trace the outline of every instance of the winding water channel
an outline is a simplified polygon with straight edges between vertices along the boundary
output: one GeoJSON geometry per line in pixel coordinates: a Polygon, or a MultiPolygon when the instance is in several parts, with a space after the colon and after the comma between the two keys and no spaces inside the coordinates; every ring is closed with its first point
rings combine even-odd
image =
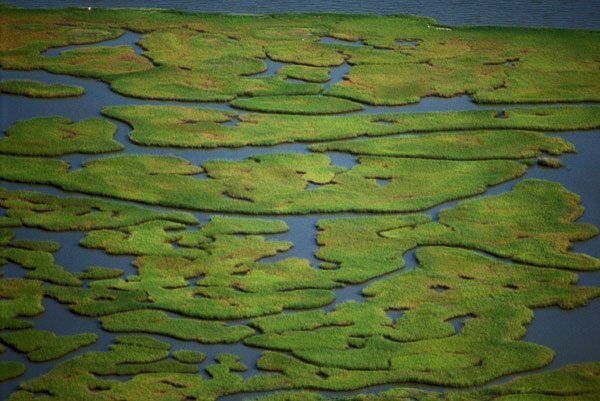
{"type": "MultiPolygon", "coordinates": [[[[47,100],[5,95],[0,96],[0,128],[4,131],[19,120],[55,115],[67,117],[75,121],[92,117],[102,117],[99,112],[104,106],[123,105],[181,105],[232,110],[228,104],[171,102],[127,98],[112,92],[107,84],[95,80],[56,75],[41,71],[12,71],[0,70],[0,79],[30,79],[81,86],[87,91],[83,97],[47,100]]],[[[569,311],[552,308],[535,310],[535,319],[529,327],[525,340],[548,346],[556,351],[556,358],[548,369],[562,366],[568,363],[600,360],[600,343],[592,339],[600,338],[600,301],[596,300],[587,307],[569,311]]],[[[524,177],[490,188],[483,196],[506,192],[524,178],[540,178],[561,182],[565,187],[581,196],[586,210],[581,220],[600,227],[600,193],[597,173],[600,169],[600,130],[581,132],[568,132],[557,134],[575,145],[578,153],[561,156],[564,167],[552,170],[532,165],[524,177]]],[[[0,394],[7,395],[17,389],[19,382],[41,375],[57,364],[76,355],[93,350],[106,350],[114,339],[114,335],[102,330],[97,320],[77,316],[68,311],[67,307],[47,298],[44,302],[46,313],[34,319],[36,329],[45,329],[64,335],[91,331],[101,336],[98,342],[53,361],[42,363],[30,363],[24,355],[7,349],[2,358],[24,363],[27,367],[25,375],[2,384],[0,394]]],[[[132,264],[135,258],[130,256],[110,256],[101,251],[80,247],[79,241],[85,234],[81,232],[52,233],[36,229],[22,228],[17,230],[17,239],[46,240],[60,242],[61,248],[55,255],[56,263],[71,271],[81,271],[90,265],[123,268],[126,276],[138,274],[132,264]]],[[[198,166],[211,159],[241,160],[256,154],[288,152],[308,152],[307,144],[298,143],[267,147],[221,148],[209,150],[146,147],[136,145],[127,139],[132,128],[120,121],[110,120],[118,126],[115,139],[126,147],[123,153],[134,154],[173,155],[187,159],[198,166]]],[[[316,224],[319,219],[355,216],[353,213],[303,216],[265,216],[286,221],[290,230],[284,234],[270,235],[268,239],[290,241],[295,245],[290,251],[263,260],[274,261],[289,257],[307,258],[314,267],[320,262],[315,256],[317,231],[316,224]]],[[[172,345],[172,349],[194,349],[206,353],[207,359],[202,368],[211,363],[217,354],[227,352],[237,354],[250,369],[242,375],[246,377],[257,374],[256,363],[262,351],[242,344],[226,345],[208,345],[156,336],[172,345]]],[[[397,107],[367,107],[359,113],[454,111],[490,108],[501,110],[502,106],[475,105],[467,95],[448,99],[426,98],[417,104],[397,107]]],[[[387,275],[361,284],[337,289],[335,302],[324,309],[329,310],[348,300],[364,301],[361,291],[373,282],[391,276],[387,275]]],[[[34,190],[60,196],[67,195],[64,191],[49,186],[20,184],[0,181],[0,186],[13,190],[34,190]]],[[[600,257],[600,237],[576,244],[573,250],[600,257]]],[[[141,51],[136,44],[140,39],[140,35],[129,32],[120,38],[96,45],[129,45],[141,51]]],[[[357,162],[355,157],[347,154],[329,152],[332,163],[350,169],[357,162]]],[[[60,157],[74,168],[78,168],[86,161],[111,155],[74,155],[60,157]]],[[[402,274],[418,267],[414,249],[405,254],[406,267],[392,274],[402,274]]],[[[580,273],[580,285],[600,285],[600,273],[580,273]]],[[[20,267],[10,263],[2,268],[6,277],[22,277],[25,271],[20,267]]],[[[332,84],[342,79],[351,67],[346,64],[332,69],[332,84]]],[[[455,205],[461,201],[451,201],[426,211],[435,221],[441,210],[455,205]]],[[[257,76],[274,75],[284,64],[266,60],[268,69],[257,76]]],[[[78,45],[49,50],[45,55],[51,58],[78,45]]],[[[240,400],[250,395],[242,394],[221,398],[228,400],[240,400]]],[[[201,222],[211,219],[208,213],[195,213],[201,222]]],[[[463,318],[452,322],[457,332],[462,328],[463,318]]],[[[381,390],[395,386],[377,386],[360,392],[381,390]]],[[[400,318],[402,311],[390,313],[392,319],[400,318]]],[[[429,386],[420,387],[444,391],[429,386]]],[[[127,381],[128,377],[114,378],[127,381]]],[[[240,115],[245,111],[235,110],[240,115]]]]}

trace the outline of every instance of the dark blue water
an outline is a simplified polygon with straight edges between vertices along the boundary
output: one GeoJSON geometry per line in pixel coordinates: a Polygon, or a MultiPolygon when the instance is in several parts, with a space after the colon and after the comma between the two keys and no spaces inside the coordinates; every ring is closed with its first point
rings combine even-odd
{"type": "MultiPolygon", "coordinates": [[[[83,86],[87,94],[81,98],[46,100],[12,96],[0,96],[1,125],[2,131],[19,120],[42,116],[63,115],[75,120],[99,116],[101,107],[122,104],[180,104],[184,102],[148,101],[123,97],[112,92],[106,84],[92,80],[61,76],[40,72],[0,71],[0,79],[24,78],[83,86]]],[[[596,301],[589,306],[571,311],[549,308],[536,310],[525,340],[548,346],[556,351],[556,357],[551,366],[553,368],[569,363],[600,359],[600,349],[592,339],[600,337],[600,302],[596,301]]],[[[600,171],[600,131],[560,134],[577,146],[578,154],[561,156],[564,167],[556,170],[533,166],[524,178],[542,178],[560,182],[570,190],[580,195],[587,209],[581,220],[600,227],[600,181],[596,172],[600,171]]],[[[0,385],[0,394],[5,395],[15,390],[19,382],[45,373],[57,363],[89,350],[105,350],[114,339],[114,335],[102,331],[97,320],[79,317],[68,311],[67,307],[50,300],[45,300],[46,313],[34,319],[37,328],[51,330],[61,334],[72,334],[80,332],[96,332],[101,336],[98,342],[57,360],[44,363],[30,363],[20,354],[8,349],[1,357],[6,360],[18,360],[27,364],[28,370],[24,376],[0,385]]],[[[81,271],[90,265],[122,268],[128,275],[136,274],[131,256],[111,257],[98,250],[88,250],[77,245],[84,234],[79,232],[51,233],[34,229],[18,229],[18,239],[50,240],[59,242],[62,248],[54,255],[56,263],[73,272],[81,271]]],[[[174,155],[186,158],[199,165],[214,158],[240,160],[255,154],[281,152],[307,152],[307,144],[287,144],[274,147],[249,147],[238,149],[197,150],[191,149],[160,149],[136,146],[127,139],[130,129],[126,124],[115,122],[118,128],[116,139],[125,145],[127,153],[174,155]]],[[[306,258],[316,269],[321,261],[316,258],[316,224],[320,218],[347,217],[347,213],[334,216],[322,215],[283,217],[290,229],[287,233],[269,236],[273,240],[291,241],[295,246],[289,251],[264,260],[271,263],[289,257],[306,258]]],[[[207,345],[155,336],[172,344],[173,349],[195,349],[208,354],[207,360],[201,366],[203,370],[218,353],[227,352],[238,354],[250,369],[244,373],[245,377],[258,373],[255,363],[262,351],[241,344],[229,345],[207,345]]],[[[365,107],[364,113],[375,113],[401,111],[468,110],[493,106],[474,105],[466,95],[448,99],[426,98],[416,105],[395,107],[365,107]]],[[[405,254],[407,264],[403,269],[368,282],[336,289],[336,300],[325,310],[333,310],[340,304],[349,300],[364,302],[361,290],[377,281],[418,268],[414,249],[405,254]]],[[[574,245],[576,251],[600,257],[600,237],[574,245]]],[[[0,182],[1,186],[11,189],[29,189],[65,196],[64,192],[55,188],[0,182]]],[[[329,152],[333,164],[351,169],[357,162],[355,157],[349,154],[329,152]]],[[[140,35],[129,33],[115,41],[106,42],[98,45],[132,45],[139,52],[134,43],[139,41],[140,35]]],[[[342,80],[350,68],[349,64],[331,68],[332,83],[342,80]]],[[[62,158],[76,168],[86,160],[102,156],[69,155],[62,158]]],[[[600,285],[600,275],[596,273],[581,274],[580,285],[600,285]]],[[[22,277],[26,272],[19,266],[9,264],[1,269],[10,277],[22,277]]],[[[519,179],[490,188],[485,194],[497,194],[510,190],[519,179]]],[[[187,106],[213,107],[224,110],[232,110],[227,104],[207,103],[188,103],[187,106]]],[[[454,206],[460,201],[453,201],[427,211],[435,220],[441,209],[454,206]]],[[[267,60],[267,75],[275,74],[284,64],[267,60]]],[[[196,7],[203,2],[176,2],[168,2],[173,8],[183,3],[196,7]]],[[[389,2],[362,6],[379,8],[383,14],[389,2]]],[[[523,17],[518,10],[505,16],[510,21],[523,17]]],[[[463,318],[451,321],[458,333],[462,328],[463,318]]],[[[50,49],[46,56],[55,56],[68,48],[50,49]]],[[[395,320],[401,317],[402,311],[388,311],[390,318],[395,320]]],[[[361,392],[384,390],[392,386],[378,386],[361,392]]],[[[241,2],[228,2],[217,7],[233,7],[241,2]]],[[[225,399],[241,400],[249,395],[235,395],[225,399]]],[[[591,12],[577,24],[583,24],[595,14],[591,12]]],[[[206,222],[211,216],[199,213],[200,220],[206,222]]],[[[97,1],[93,4],[117,5],[113,2],[97,1]]],[[[550,6],[545,3],[536,7],[537,12],[550,6]]],[[[532,6],[533,2],[519,2],[522,7],[532,6]]],[[[306,2],[296,2],[293,7],[306,6],[306,2]]],[[[420,2],[421,8],[436,2],[420,2]]],[[[397,7],[409,7],[401,2],[394,2],[397,7]]],[[[218,6],[212,2],[205,11],[218,6]]],[[[496,6],[488,4],[486,10],[493,10],[496,6]]],[[[570,5],[561,4],[561,12],[570,5]]],[[[274,4],[270,7],[281,7],[284,3],[274,4]]],[[[330,2],[326,7],[333,7],[336,2],[330,2]]],[[[253,12],[269,12],[254,8],[253,12]]],[[[494,20],[493,23],[502,24],[503,20],[494,20]]],[[[229,324],[245,324],[245,320],[229,324]]],[[[527,24],[520,22],[506,22],[510,24],[527,24]]],[[[351,1],[347,7],[357,6],[351,1]]],[[[545,23],[551,25],[552,17],[545,23]]],[[[452,18],[452,11],[445,17],[452,18]]],[[[560,23],[568,24],[568,18],[560,23]]],[[[471,23],[465,21],[448,23],[471,23]]],[[[135,1],[128,6],[137,6],[135,1]]],[[[144,2],[145,7],[153,2],[144,2]]]]}
{"type": "Polygon", "coordinates": [[[64,0],[60,1],[46,0],[7,0],[6,3],[27,7],[43,8],[72,6],[77,7],[131,7],[135,8],[154,7],[203,12],[251,13],[320,12],[346,13],[395,14],[412,14],[433,17],[441,24],[454,25],[501,25],[567,28],[599,29],[600,7],[598,0],[573,0],[569,1],[551,0],[516,0],[494,1],[468,0],[382,0],[378,1],[340,0],[321,1],[317,0],[280,1],[238,0],[221,1],[203,0],[162,0],[158,1],[138,0],[130,0],[125,3],[117,0],[96,0],[92,1],[64,0]]]}
{"type": "Polygon", "coordinates": [[[534,321],[529,327],[524,340],[544,345],[554,350],[556,355],[552,363],[544,370],[552,370],[571,363],[590,362],[598,362],[600,354],[600,341],[596,341],[600,335],[600,328],[597,320],[600,315],[600,300],[596,299],[589,306],[573,310],[566,313],[557,307],[539,309],[534,312],[534,321]],[[552,322],[551,328],[543,322],[552,322]]]}
{"type": "Polygon", "coordinates": [[[51,361],[33,363],[27,360],[26,356],[7,347],[5,351],[2,355],[3,360],[17,361],[25,364],[27,367],[25,374],[19,378],[0,384],[0,395],[3,399],[9,394],[18,388],[18,382],[23,381],[37,377],[46,373],[58,364],[70,359],[75,355],[91,351],[105,351],[114,341],[114,335],[106,332],[101,329],[100,324],[97,320],[83,317],[74,314],[67,310],[64,306],[53,300],[45,299],[43,303],[46,310],[43,314],[30,320],[35,324],[35,329],[51,331],[59,335],[73,335],[83,333],[97,333],[100,337],[94,344],[83,347],[78,350],[51,361]]]}
{"type": "Polygon", "coordinates": [[[226,103],[193,103],[136,99],[125,97],[111,91],[108,84],[94,80],[51,74],[44,71],[16,71],[0,70],[0,80],[23,79],[36,80],[51,83],[69,84],[83,87],[85,91],[84,96],[73,98],[47,99],[39,99],[16,96],[0,95],[0,129],[5,130],[19,120],[28,118],[61,115],[76,121],[81,119],[100,116],[100,110],[105,107],[115,105],[182,105],[213,108],[229,111],[233,109],[226,103]]]}
{"type": "MultiPolygon", "coordinates": [[[[600,300],[597,299],[588,306],[566,312],[556,307],[535,310],[533,323],[529,326],[525,340],[548,346],[556,352],[556,356],[552,364],[548,369],[559,367],[570,363],[600,360],[600,342],[593,340],[600,338],[600,300]]],[[[600,131],[561,134],[561,136],[576,146],[577,154],[568,154],[561,157],[564,167],[556,170],[538,167],[531,169],[528,176],[562,182],[561,183],[569,190],[581,196],[585,211],[579,221],[593,224],[600,229],[600,159],[597,155],[600,148],[600,131]]],[[[572,250],[600,258],[600,235],[588,241],[575,243],[572,250]]],[[[579,286],[600,286],[600,272],[580,274],[579,286]]]]}
{"type": "Polygon", "coordinates": [[[72,272],[83,272],[87,267],[92,266],[118,268],[125,272],[125,276],[130,275],[136,275],[137,271],[132,264],[136,257],[119,255],[110,255],[100,250],[84,248],[78,245],[80,241],[86,234],[79,232],[49,232],[41,229],[27,228],[24,227],[16,229],[16,240],[53,241],[59,243],[61,247],[59,251],[53,254],[55,263],[60,266],[65,267],[72,272]]]}

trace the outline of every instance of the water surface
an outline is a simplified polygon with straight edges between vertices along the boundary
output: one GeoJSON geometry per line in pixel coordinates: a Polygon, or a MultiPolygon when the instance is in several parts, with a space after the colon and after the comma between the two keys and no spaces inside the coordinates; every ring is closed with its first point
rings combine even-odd
{"type": "Polygon", "coordinates": [[[328,1],[312,0],[281,1],[273,0],[235,0],[223,1],[201,0],[130,0],[125,3],[117,0],[96,0],[92,1],[70,0],[63,0],[59,2],[52,0],[6,0],[7,3],[30,8],[83,7],[109,7],[113,8],[126,6],[133,8],[166,8],[200,12],[247,13],[251,14],[296,12],[311,13],[321,12],[342,13],[362,13],[387,15],[394,14],[410,14],[434,17],[440,24],[453,25],[496,25],[591,29],[596,30],[600,27],[600,5],[598,0],[573,0],[569,1],[551,0],[506,0],[502,1],[478,0],[388,0],[372,1],[350,0],[332,0],[328,1]]]}

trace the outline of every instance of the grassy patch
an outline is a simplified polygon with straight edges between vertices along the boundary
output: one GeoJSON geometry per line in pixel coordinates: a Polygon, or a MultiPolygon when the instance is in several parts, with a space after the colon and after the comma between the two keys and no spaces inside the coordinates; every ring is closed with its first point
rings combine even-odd
{"type": "Polygon", "coordinates": [[[147,310],[149,311],[134,311],[121,313],[104,317],[101,319],[102,327],[106,330],[114,332],[141,332],[166,335],[184,340],[192,340],[207,344],[218,343],[235,343],[253,334],[253,330],[245,326],[226,326],[222,323],[217,322],[203,321],[192,319],[175,319],[171,318],[164,312],[147,310]]]}
{"type": "Polygon", "coordinates": [[[200,71],[183,69],[178,67],[162,66],[138,74],[126,75],[114,80],[111,85],[112,89],[117,92],[129,96],[165,100],[183,100],[192,101],[223,102],[232,100],[239,95],[265,96],[274,95],[315,95],[320,92],[321,86],[317,84],[304,84],[300,85],[287,82],[283,79],[278,77],[258,78],[242,77],[237,80],[232,80],[232,76],[226,72],[233,64],[231,59],[220,60],[220,65],[212,65],[200,71]]]}
{"type": "Polygon", "coordinates": [[[16,95],[20,95],[37,98],[57,98],[82,96],[85,90],[81,87],[69,85],[55,84],[48,84],[43,82],[28,80],[2,80],[0,83],[0,93],[16,95]]]}
{"type": "Polygon", "coordinates": [[[562,162],[558,158],[548,157],[542,157],[537,160],[537,164],[544,167],[553,168],[559,168],[562,166],[562,162]]]}
{"type": "Polygon", "coordinates": [[[521,159],[539,156],[543,152],[558,154],[575,151],[575,147],[560,137],[548,137],[540,133],[528,131],[471,131],[447,133],[404,135],[391,138],[372,138],[362,141],[353,140],[347,141],[330,142],[312,145],[311,150],[320,152],[331,151],[348,152],[352,154],[443,159],[462,160],[495,159],[521,159]]]}
{"type": "Polygon", "coordinates": [[[420,32],[417,37],[421,40],[418,47],[401,53],[410,54],[411,57],[384,56],[373,51],[347,49],[345,53],[350,54],[350,63],[356,63],[349,73],[346,80],[329,88],[327,94],[372,104],[398,104],[417,103],[421,97],[430,96],[450,97],[465,93],[471,95],[475,101],[492,103],[554,102],[561,101],[599,101],[592,86],[579,87],[581,82],[590,82],[597,73],[589,70],[587,45],[598,40],[598,36],[584,32],[551,30],[511,29],[487,27],[483,28],[456,28],[449,31],[439,31],[430,28],[427,32],[420,32]],[[552,52],[565,55],[563,64],[554,68],[550,67],[552,52]],[[530,48],[543,37],[552,44],[534,49],[530,48]],[[571,39],[576,44],[567,51],[562,50],[571,39]]]}
{"type": "Polygon", "coordinates": [[[329,69],[325,67],[313,67],[301,65],[286,65],[277,71],[277,74],[284,77],[289,78],[301,80],[308,82],[323,83],[329,81],[330,77],[329,73],[329,69]]]}
{"type": "Polygon", "coordinates": [[[442,394],[431,391],[405,387],[397,388],[376,393],[330,398],[311,392],[299,392],[279,393],[272,395],[255,398],[254,401],[324,401],[328,399],[339,401],[394,401],[407,399],[421,401],[434,401],[445,399],[454,401],[463,400],[475,401],[508,400],[573,400],[582,401],[594,399],[599,396],[597,373],[599,368],[598,363],[569,365],[550,372],[533,374],[512,380],[505,384],[492,386],[486,389],[469,392],[450,390],[442,394]]]}
{"type": "Polygon", "coordinates": [[[1,341],[21,352],[26,353],[29,360],[36,362],[43,362],[59,358],[82,347],[95,343],[98,339],[97,334],[88,333],[64,336],[58,336],[52,332],[41,330],[29,329],[29,330],[6,333],[0,335],[1,341]]]}
{"type": "Polygon", "coordinates": [[[525,172],[526,166],[512,161],[495,160],[487,161],[455,161],[369,157],[361,157],[358,165],[349,170],[331,165],[327,155],[272,154],[258,156],[242,161],[208,161],[201,169],[180,158],[153,156],[128,156],[107,158],[87,163],[83,168],[71,173],[66,172],[66,165],[61,161],[0,155],[0,177],[7,180],[32,183],[47,183],[72,191],[76,191],[169,206],[222,212],[267,213],[271,214],[352,211],[411,211],[422,210],[442,202],[483,192],[489,186],[518,177],[525,172]],[[191,176],[206,170],[211,180],[199,180],[191,176]],[[391,183],[383,188],[376,183],[379,178],[389,179],[391,183]],[[305,190],[309,182],[321,185],[318,189],[305,190]]]}
{"type": "Polygon", "coordinates": [[[2,297],[2,302],[0,302],[0,328],[5,329],[20,329],[29,328],[34,325],[30,322],[21,318],[25,317],[32,317],[40,314],[45,311],[42,302],[44,291],[40,282],[35,280],[7,279],[0,279],[0,297],[2,297]]]}
{"type": "Polygon", "coordinates": [[[227,132],[230,127],[221,124],[236,118],[236,113],[232,112],[197,108],[190,108],[167,106],[114,106],[103,109],[102,113],[107,116],[121,120],[132,126],[133,130],[129,137],[135,143],[146,145],[159,146],[194,147],[212,147],[219,146],[219,138],[224,136],[220,132],[227,132]]]}
{"type": "Polygon", "coordinates": [[[0,188],[0,205],[7,210],[7,215],[15,224],[55,231],[79,230],[84,231],[96,229],[122,227],[159,219],[186,224],[197,224],[197,219],[189,213],[175,211],[163,212],[158,212],[147,209],[141,207],[88,198],[63,198],[35,192],[21,191],[12,192],[0,188]]]}
{"type": "Polygon", "coordinates": [[[25,365],[19,362],[7,361],[0,361],[0,382],[12,379],[20,376],[24,374],[26,370],[25,365]]]}
{"type": "Polygon", "coordinates": [[[5,69],[46,69],[53,72],[95,77],[108,81],[114,90],[127,95],[148,98],[211,101],[228,101],[242,95],[303,95],[320,93],[321,86],[316,84],[298,84],[285,82],[286,71],[274,77],[262,78],[251,76],[267,69],[263,61],[267,56],[274,60],[292,64],[291,75],[322,83],[324,73],[295,66],[325,67],[341,65],[347,60],[352,66],[347,78],[326,90],[328,95],[374,104],[401,104],[418,102],[421,97],[434,95],[448,97],[467,93],[477,101],[497,103],[599,101],[597,61],[600,36],[591,31],[492,27],[458,27],[440,30],[432,19],[406,16],[318,15],[237,16],[150,10],[52,10],[38,11],[4,7],[1,16],[6,38],[0,42],[0,63],[5,69]],[[98,42],[121,35],[123,28],[146,33],[141,41],[145,56],[136,55],[129,46],[86,48],[67,51],[54,58],[43,57],[40,53],[49,47],[98,42]],[[319,43],[323,36],[349,41],[361,41],[364,45],[319,43]],[[419,45],[404,47],[403,42],[409,40],[419,45]]]}
{"type": "MultiPolygon", "coordinates": [[[[14,239],[15,235],[13,231],[9,229],[0,229],[0,265],[4,265],[8,262],[12,262],[20,266],[25,269],[29,270],[25,276],[26,278],[34,280],[41,280],[61,285],[70,286],[78,286],[83,283],[75,274],[64,269],[62,266],[56,265],[52,253],[58,251],[60,245],[54,242],[36,241],[18,241],[14,239]]],[[[20,323],[16,323],[7,317],[8,328],[21,328],[20,323]],[[10,326],[14,323],[18,325],[15,327],[10,326]]],[[[8,280],[7,285],[20,285],[18,280],[16,282],[8,280]]],[[[38,302],[34,302],[30,300],[34,305],[38,305],[38,302]]],[[[8,302],[7,307],[12,308],[8,302]]],[[[24,327],[30,327],[27,323],[24,327]]],[[[29,316],[29,314],[24,314],[24,316],[29,316]]]]}
{"type": "Polygon", "coordinates": [[[318,114],[340,114],[349,112],[362,110],[363,107],[359,104],[351,101],[331,97],[319,96],[261,96],[252,98],[236,99],[231,102],[232,106],[237,108],[268,113],[295,114],[320,115],[318,114]]]}
{"type": "Polygon", "coordinates": [[[201,363],[205,360],[206,356],[202,352],[187,350],[178,350],[173,353],[173,357],[180,362],[192,364],[197,364],[201,363]]]}
{"type": "Polygon", "coordinates": [[[597,233],[593,227],[575,222],[582,210],[577,197],[552,182],[529,180],[520,184],[512,191],[502,195],[466,202],[442,212],[439,224],[415,217],[412,223],[388,217],[369,217],[320,220],[318,241],[321,246],[316,256],[339,266],[337,270],[322,272],[341,281],[355,282],[349,273],[358,267],[369,272],[390,272],[403,265],[402,254],[418,246],[426,246],[417,250],[418,267],[414,270],[376,282],[363,290],[365,303],[346,302],[331,312],[311,311],[259,318],[250,323],[262,333],[244,340],[250,345],[293,354],[297,359],[266,353],[261,365],[263,369],[285,372],[305,385],[311,375],[326,377],[327,388],[344,389],[400,381],[416,381],[440,385],[471,386],[503,375],[546,365],[552,359],[552,352],[542,347],[520,341],[532,316],[531,308],[558,305],[567,309],[581,306],[600,295],[598,288],[577,287],[577,275],[555,268],[595,270],[600,269],[600,262],[588,256],[567,252],[572,241],[590,238],[597,233]],[[394,322],[385,313],[391,310],[401,310],[405,313],[394,322]],[[492,254],[538,265],[527,265],[495,259],[492,254]],[[459,331],[450,324],[452,319],[467,319],[459,331]],[[474,250],[482,250],[490,254],[481,254],[474,250]]]}
{"type": "Polygon", "coordinates": [[[276,264],[256,262],[261,259],[288,250],[291,243],[266,241],[256,234],[281,232],[288,229],[282,221],[216,217],[196,231],[173,231],[173,227],[167,224],[133,226],[121,231],[109,230],[92,231],[81,243],[85,246],[99,248],[111,253],[140,255],[136,262],[138,276],[130,276],[125,280],[107,280],[95,282],[90,290],[80,290],[57,287],[51,289],[49,294],[65,303],[69,303],[75,312],[89,316],[108,315],[103,321],[110,330],[156,332],[180,338],[193,339],[204,342],[239,340],[251,334],[251,330],[243,326],[225,327],[215,322],[186,319],[170,319],[160,311],[141,311],[141,309],[160,309],[202,319],[237,319],[281,312],[284,308],[303,309],[326,305],[334,299],[329,289],[340,285],[323,278],[303,260],[294,259],[276,264]],[[130,314],[117,315],[110,314],[138,309],[130,314]],[[143,323],[152,317],[153,324],[143,323]]]}
{"type": "Polygon", "coordinates": [[[506,109],[507,118],[498,118],[498,111],[491,110],[447,112],[404,113],[369,115],[354,115],[341,118],[333,116],[309,116],[250,114],[239,116],[240,122],[234,127],[221,124],[234,118],[235,113],[195,108],[164,106],[114,106],[103,109],[103,114],[123,121],[132,126],[131,140],[139,144],[155,146],[170,146],[199,148],[236,147],[252,145],[273,145],[292,142],[319,142],[367,136],[375,136],[410,133],[476,130],[508,130],[555,131],[592,129],[600,126],[599,108],[582,106],[575,107],[506,109]]]}
{"type": "Polygon", "coordinates": [[[0,140],[0,153],[14,154],[32,156],[58,156],[73,153],[95,153],[116,152],[124,149],[123,145],[113,140],[116,129],[115,125],[103,119],[92,119],[82,120],[76,123],[66,118],[60,117],[49,117],[45,118],[38,118],[18,122],[6,131],[6,136],[0,140]]]}
{"type": "Polygon", "coordinates": [[[596,270],[600,265],[600,261],[584,254],[574,254],[568,251],[572,242],[585,240],[598,235],[598,229],[592,225],[576,223],[577,219],[583,214],[583,208],[579,197],[563,188],[560,184],[541,180],[527,180],[520,183],[510,192],[500,195],[478,200],[466,201],[454,208],[440,212],[439,222],[417,227],[414,233],[401,229],[382,232],[383,237],[412,238],[424,244],[446,244],[478,249],[506,258],[525,263],[578,270],[596,270]]]}

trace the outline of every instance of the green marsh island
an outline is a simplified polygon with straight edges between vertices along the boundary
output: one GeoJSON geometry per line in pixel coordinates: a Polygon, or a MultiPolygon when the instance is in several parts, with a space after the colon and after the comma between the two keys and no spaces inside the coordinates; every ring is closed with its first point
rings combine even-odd
{"type": "Polygon", "coordinates": [[[598,155],[600,144],[600,30],[441,25],[429,17],[334,14],[217,14],[149,9],[29,9],[0,4],[0,89],[2,101],[0,148],[0,398],[12,401],[149,401],[328,401],[591,401],[600,399],[600,352],[598,348],[600,279],[598,155]]]}

